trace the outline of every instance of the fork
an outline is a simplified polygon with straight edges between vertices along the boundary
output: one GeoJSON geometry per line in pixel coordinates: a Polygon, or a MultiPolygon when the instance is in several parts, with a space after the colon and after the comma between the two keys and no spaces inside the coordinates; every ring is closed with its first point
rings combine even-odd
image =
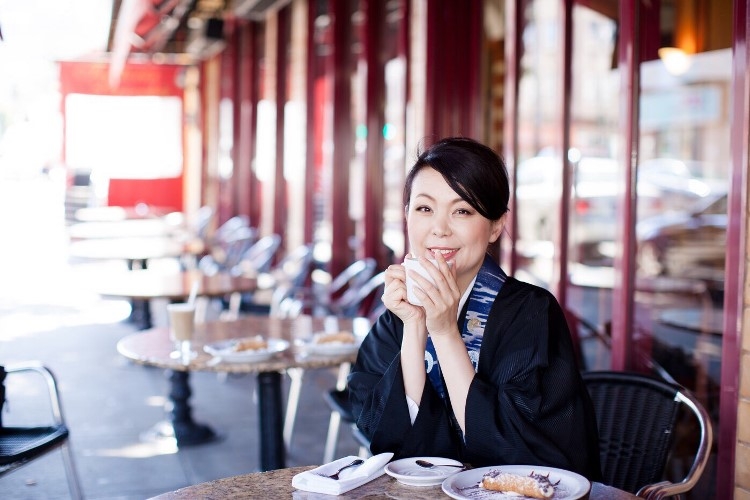
{"type": "Polygon", "coordinates": [[[361,459],[357,459],[346,465],[342,467],[337,471],[333,474],[330,475],[318,474],[322,476],[330,478],[334,480],[339,480],[339,474],[344,470],[348,468],[360,465],[365,461],[361,459]]]}

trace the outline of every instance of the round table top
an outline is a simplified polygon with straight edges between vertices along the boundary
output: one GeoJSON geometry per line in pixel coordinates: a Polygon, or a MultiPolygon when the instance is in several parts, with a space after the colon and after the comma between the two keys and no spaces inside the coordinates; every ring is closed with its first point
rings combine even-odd
{"type": "MultiPolygon", "coordinates": [[[[197,355],[186,364],[180,359],[175,359],[170,355],[175,349],[175,344],[170,338],[168,327],[158,327],[131,334],[118,341],[117,348],[119,353],[137,363],[177,371],[207,371],[249,373],[280,371],[296,367],[308,369],[332,367],[355,361],[357,350],[327,355],[310,354],[307,348],[315,333],[332,329],[351,332],[357,320],[346,318],[335,319],[336,325],[331,325],[331,319],[303,316],[291,319],[283,319],[262,315],[244,315],[235,319],[195,324],[192,346],[197,355]],[[289,348],[275,354],[270,358],[258,361],[227,361],[213,356],[204,351],[203,346],[231,339],[253,337],[259,334],[266,339],[280,339],[289,342],[289,348]]],[[[358,337],[364,336],[366,329],[357,327],[358,337]]]]}
{"type": "Polygon", "coordinates": [[[184,227],[171,223],[164,218],[152,218],[148,219],[128,219],[117,221],[89,222],[81,222],[70,225],[67,229],[68,237],[74,240],[79,239],[96,239],[109,238],[183,236],[187,239],[188,234],[184,227]]]}
{"type": "MultiPolygon", "coordinates": [[[[160,500],[169,500],[203,498],[262,498],[310,500],[315,499],[332,498],[332,496],[296,490],[292,485],[292,479],[296,474],[314,468],[314,466],[304,466],[235,476],[202,483],[159,495],[153,498],[160,500]]],[[[439,485],[426,487],[416,487],[403,485],[390,476],[385,475],[336,497],[343,500],[362,499],[374,500],[379,499],[431,500],[438,498],[448,498],[439,485]]],[[[639,498],[630,493],[594,482],[588,500],[633,500],[639,498]]]]}
{"type": "Polygon", "coordinates": [[[128,237],[89,239],[70,242],[68,249],[69,255],[73,257],[90,259],[111,260],[141,260],[179,257],[191,251],[191,244],[179,238],[166,236],[158,237],[128,237]]]}
{"type": "Polygon", "coordinates": [[[193,288],[197,284],[197,295],[207,297],[219,297],[238,292],[243,293],[256,291],[257,287],[257,279],[253,277],[246,277],[234,276],[227,273],[220,273],[210,276],[205,275],[198,270],[190,270],[177,272],[152,269],[141,269],[125,271],[112,275],[105,276],[101,283],[96,285],[96,291],[103,296],[144,300],[161,298],[172,300],[184,300],[188,298],[193,288]]]}
{"type": "Polygon", "coordinates": [[[173,211],[163,207],[155,207],[141,204],[133,207],[110,206],[92,207],[83,208],[76,210],[75,215],[76,220],[83,222],[119,221],[129,219],[146,219],[162,217],[173,211]]]}

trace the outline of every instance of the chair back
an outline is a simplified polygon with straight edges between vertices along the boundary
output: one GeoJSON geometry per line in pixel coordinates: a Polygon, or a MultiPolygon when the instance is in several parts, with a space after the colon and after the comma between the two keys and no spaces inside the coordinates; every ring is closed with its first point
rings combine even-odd
{"type": "Polygon", "coordinates": [[[360,302],[360,290],[373,275],[376,269],[377,263],[374,258],[364,258],[356,261],[351,264],[330,282],[328,289],[326,298],[330,301],[328,313],[352,317],[357,315],[360,302]]]}
{"type": "Polygon", "coordinates": [[[385,309],[381,298],[385,284],[385,272],[383,271],[371,277],[362,285],[358,287],[349,289],[339,300],[338,305],[342,313],[351,317],[359,316],[366,317],[374,322],[385,309]]]}
{"type": "Polygon", "coordinates": [[[712,442],[712,429],[710,419],[701,405],[682,387],[644,374],[624,372],[595,371],[583,373],[583,379],[593,402],[598,426],[600,442],[600,458],[604,483],[649,498],[659,498],[667,494],[673,495],[689,491],[697,482],[707,462],[712,442]],[[681,407],[693,412],[701,427],[700,440],[693,464],[687,476],[679,483],[672,483],[664,480],[664,473],[675,437],[679,411],[681,407]]]}
{"type": "Polygon", "coordinates": [[[208,237],[210,226],[215,212],[211,206],[205,205],[198,210],[195,217],[194,228],[195,235],[200,239],[205,241],[208,237]]]}
{"type": "Polygon", "coordinates": [[[14,396],[13,414],[10,419],[11,426],[0,425],[0,477],[10,473],[55,449],[61,449],[71,498],[76,499],[82,498],[81,488],[72,453],[68,445],[69,431],[64,418],[56,379],[50,369],[37,361],[0,366],[0,411],[6,398],[5,382],[15,378],[17,382],[9,384],[7,394],[14,396]],[[18,425],[41,417],[37,416],[37,404],[50,409],[50,422],[45,425],[18,425]],[[28,373],[37,377],[37,381],[25,378],[28,373]],[[40,381],[46,387],[47,391],[40,390],[40,381]]]}
{"type": "Polygon", "coordinates": [[[291,289],[296,289],[302,287],[310,274],[313,257],[313,248],[312,244],[304,244],[299,246],[285,256],[273,270],[273,274],[277,277],[278,281],[288,284],[291,289]]]}
{"type": "Polygon", "coordinates": [[[277,234],[270,234],[259,239],[246,251],[235,268],[235,274],[241,274],[245,272],[251,272],[255,273],[268,272],[273,262],[273,259],[280,247],[281,243],[281,237],[277,234]]]}

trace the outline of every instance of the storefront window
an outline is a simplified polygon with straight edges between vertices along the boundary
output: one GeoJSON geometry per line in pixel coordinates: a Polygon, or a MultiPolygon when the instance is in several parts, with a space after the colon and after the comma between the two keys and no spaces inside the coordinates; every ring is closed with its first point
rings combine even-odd
{"type": "Polygon", "coordinates": [[[610,367],[609,339],[612,317],[612,290],[615,283],[613,266],[618,227],[622,220],[622,211],[619,204],[623,189],[624,167],[618,160],[620,156],[620,112],[617,104],[620,90],[619,72],[617,66],[617,27],[618,9],[617,2],[605,6],[586,2],[586,5],[574,3],[572,11],[571,111],[569,147],[567,158],[570,171],[571,200],[568,215],[567,309],[571,323],[579,337],[584,369],[606,369],[610,367]]]}
{"type": "MultiPolygon", "coordinates": [[[[636,360],[643,360],[666,378],[670,378],[690,389],[714,418],[714,427],[718,429],[727,220],[727,195],[730,161],[731,76],[732,60],[730,42],[732,26],[731,1],[711,3],[709,11],[701,13],[680,2],[662,4],[659,17],[661,48],[640,65],[639,146],[637,176],[640,189],[647,190],[659,201],[654,211],[638,210],[636,227],[636,287],[634,316],[636,360]],[[727,16],[713,15],[723,11],[727,16]],[[705,22],[696,22],[705,15],[705,22]]],[[[689,498],[708,498],[713,489],[714,470],[707,470],[689,498]]]]}
{"type": "Polygon", "coordinates": [[[516,245],[518,256],[518,268],[515,274],[522,280],[549,287],[553,280],[553,263],[555,255],[555,242],[559,226],[562,166],[561,138],[562,110],[562,68],[563,54],[560,29],[561,21],[560,3],[554,0],[524,1],[520,12],[523,22],[521,38],[518,101],[518,132],[516,184],[516,245]]]}

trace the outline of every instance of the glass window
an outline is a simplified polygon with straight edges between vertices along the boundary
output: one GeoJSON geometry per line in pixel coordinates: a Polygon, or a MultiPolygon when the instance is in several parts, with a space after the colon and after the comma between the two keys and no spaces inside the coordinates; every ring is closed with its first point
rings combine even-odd
{"type": "Polygon", "coordinates": [[[617,2],[606,6],[596,3],[574,3],[572,13],[572,32],[570,149],[567,156],[572,179],[570,210],[568,214],[568,269],[567,309],[580,341],[584,369],[606,369],[610,367],[609,335],[611,331],[612,311],[612,290],[615,282],[613,269],[615,242],[618,236],[618,225],[622,218],[618,203],[622,195],[624,173],[619,161],[620,116],[619,109],[620,78],[617,66],[617,2]]]}
{"type": "Polygon", "coordinates": [[[562,172],[561,134],[562,100],[562,65],[563,55],[560,30],[561,22],[560,2],[554,0],[522,1],[521,12],[523,22],[521,37],[518,100],[518,151],[516,160],[517,170],[515,191],[516,203],[516,246],[518,254],[518,264],[515,274],[522,280],[549,287],[553,279],[554,242],[558,225],[562,172]]]}

